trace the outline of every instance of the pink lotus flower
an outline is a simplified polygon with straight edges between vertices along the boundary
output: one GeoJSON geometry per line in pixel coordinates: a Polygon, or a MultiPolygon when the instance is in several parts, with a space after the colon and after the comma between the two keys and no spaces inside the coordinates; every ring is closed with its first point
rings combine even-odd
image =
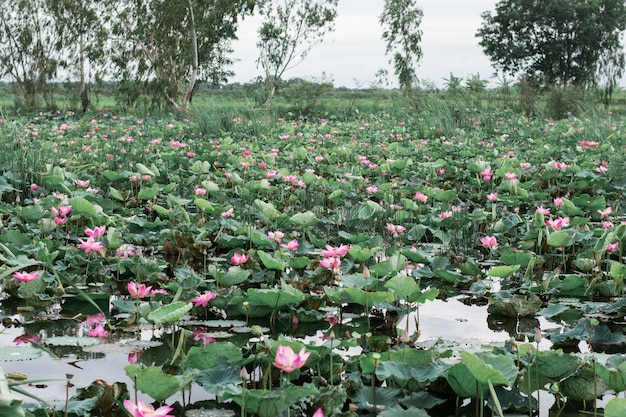
{"type": "Polygon", "coordinates": [[[378,192],[379,191],[378,187],[374,186],[369,186],[366,188],[366,192],[369,194],[374,194],[378,192]]]}
{"type": "Polygon", "coordinates": [[[147,296],[152,288],[152,286],[148,286],[144,283],[138,285],[136,281],[132,281],[127,284],[127,288],[129,293],[132,297],[141,299],[147,296]]]}
{"type": "Polygon", "coordinates": [[[33,334],[24,334],[17,337],[12,342],[18,345],[23,344],[32,344],[30,343],[40,344],[40,341],[38,336],[33,334]]]}
{"type": "Polygon", "coordinates": [[[338,247],[333,247],[329,245],[325,245],[326,249],[321,251],[321,253],[324,258],[337,257],[342,257],[346,255],[349,249],[349,246],[343,244],[338,247]]]}
{"type": "Polygon", "coordinates": [[[310,352],[306,352],[306,348],[302,347],[301,351],[297,354],[294,353],[291,347],[282,345],[279,345],[277,351],[273,365],[285,372],[290,373],[304,366],[307,360],[310,355],[310,352]]]}
{"type": "Polygon", "coordinates": [[[39,277],[39,271],[35,271],[30,273],[26,272],[14,272],[12,276],[16,279],[21,282],[31,282],[35,280],[39,277]]]}
{"type": "Polygon", "coordinates": [[[312,417],[324,417],[323,411],[322,408],[318,408],[315,412],[312,417]]]}
{"type": "Polygon", "coordinates": [[[286,244],[280,244],[280,247],[285,248],[292,251],[297,251],[299,246],[298,240],[294,239],[292,240],[286,244]]]}
{"type": "Polygon", "coordinates": [[[569,226],[569,221],[570,221],[569,217],[558,217],[560,218],[546,220],[546,225],[553,228],[558,231],[565,227],[569,226]]]}
{"type": "Polygon", "coordinates": [[[597,210],[597,212],[601,215],[600,218],[601,220],[604,219],[612,214],[612,207],[609,206],[602,210],[597,210]]]}
{"type": "Polygon", "coordinates": [[[335,273],[339,273],[340,271],[341,263],[341,259],[338,257],[327,257],[320,260],[320,266],[321,266],[334,272],[335,273]]]}
{"type": "Polygon", "coordinates": [[[74,180],[74,182],[78,187],[85,188],[89,187],[90,183],[90,180],[74,180]]]}
{"type": "Polygon", "coordinates": [[[95,241],[94,237],[90,236],[86,240],[78,239],[81,243],[76,246],[82,249],[83,249],[85,253],[88,253],[92,251],[96,251],[96,252],[101,250],[104,249],[104,245],[100,242],[99,241],[95,241]]]}
{"type": "Polygon", "coordinates": [[[452,217],[453,214],[452,211],[444,211],[439,213],[438,217],[443,220],[444,219],[446,219],[452,217]]]}
{"type": "Polygon", "coordinates": [[[94,228],[94,229],[87,228],[83,231],[88,237],[92,237],[95,239],[99,238],[103,236],[105,232],[106,226],[102,225],[104,226],[99,226],[94,228]]]}
{"type": "Polygon", "coordinates": [[[564,205],[564,202],[562,198],[555,198],[553,201],[553,202],[556,207],[560,207],[564,205]]]}
{"type": "Polygon", "coordinates": [[[64,205],[66,206],[60,206],[58,209],[54,207],[51,207],[51,212],[56,216],[66,217],[71,211],[72,210],[72,206],[64,205]]]}
{"type": "Polygon", "coordinates": [[[445,173],[446,172],[444,168],[440,168],[437,170],[437,174],[441,176],[443,176],[445,173]]]}
{"type": "Polygon", "coordinates": [[[281,231],[271,231],[267,233],[268,238],[269,238],[277,242],[279,244],[284,236],[284,233],[281,231]]]}
{"type": "Polygon", "coordinates": [[[135,247],[131,244],[122,244],[116,251],[116,256],[120,258],[127,259],[127,258],[135,256],[135,247]]]}
{"type": "Polygon", "coordinates": [[[520,168],[525,169],[527,169],[531,167],[532,166],[531,163],[525,162],[521,162],[520,164],[520,168]]]}
{"type": "Polygon", "coordinates": [[[550,215],[550,210],[545,208],[542,206],[538,206],[536,209],[537,212],[545,216],[546,215],[550,215]]]}
{"type": "Polygon", "coordinates": [[[485,236],[480,239],[482,246],[488,249],[495,248],[499,245],[495,236],[485,236]]]}
{"type": "Polygon", "coordinates": [[[124,406],[128,412],[132,417],[175,417],[168,413],[174,409],[166,405],[159,408],[155,410],[151,405],[146,405],[142,400],[138,400],[136,404],[129,400],[124,400],[124,406]]]}
{"type": "Polygon", "coordinates": [[[517,174],[515,173],[514,173],[509,172],[505,173],[505,179],[510,180],[516,180],[517,178],[517,174]]]}
{"type": "Polygon", "coordinates": [[[30,186],[31,190],[33,191],[37,191],[39,190],[39,186],[35,183],[32,183],[30,186]]]}
{"type": "Polygon", "coordinates": [[[140,358],[143,351],[132,350],[128,355],[127,360],[130,364],[134,364],[137,363],[140,358]]]}
{"type": "Polygon", "coordinates": [[[244,254],[234,253],[232,257],[231,258],[231,263],[236,266],[244,264],[248,261],[249,257],[248,255],[244,254]]]}
{"type": "Polygon", "coordinates": [[[194,341],[198,341],[202,340],[202,341],[205,346],[215,341],[216,340],[212,337],[210,335],[204,328],[195,328],[192,333],[194,341]]]}
{"type": "Polygon", "coordinates": [[[482,171],[480,173],[483,179],[483,181],[487,182],[490,181],[493,175],[493,173],[490,169],[489,166],[482,171]]]}
{"type": "Polygon", "coordinates": [[[497,193],[490,193],[486,195],[487,200],[493,202],[497,201],[498,197],[497,193]]]}
{"type": "Polygon", "coordinates": [[[400,225],[396,225],[389,223],[386,224],[386,229],[391,233],[393,237],[398,237],[398,235],[406,230],[406,228],[400,225]]]}
{"type": "Polygon", "coordinates": [[[61,217],[54,217],[53,220],[57,225],[63,225],[67,222],[67,218],[61,217]]]}
{"type": "Polygon", "coordinates": [[[559,170],[564,170],[568,168],[570,166],[567,164],[562,162],[556,161],[554,163],[554,167],[559,170]]]}
{"type": "Polygon", "coordinates": [[[196,188],[195,189],[195,195],[198,196],[202,196],[206,195],[207,191],[207,190],[203,188],[198,187],[196,188]]]}
{"type": "Polygon", "coordinates": [[[106,339],[107,335],[108,335],[108,331],[105,330],[102,323],[99,323],[94,329],[90,330],[88,334],[90,337],[94,337],[102,339],[106,339]]]}
{"type": "Polygon", "coordinates": [[[235,216],[233,207],[232,209],[231,207],[230,209],[226,211],[221,213],[221,217],[224,218],[230,218],[235,216]]]}
{"type": "Polygon", "coordinates": [[[206,307],[209,301],[217,297],[217,294],[213,293],[209,291],[205,291],[205,292],[197,297],[192,298],[191,300],[194,304],[195,307],[200,307],[198,306],[206,307]]]}
{"type": "Polygon", "coordinates": [[[619,247],[619,242],[615,242],[613,243],[608,245],[607,247],[607,251],[612,253],[617,251],[617,250],[619,247]]]}
{"type": "Polygon", "coordinates": [[[87,327],[92,328],[98,324],[103,323],[107,320],[106,319],[104,313],[96,313],[98,314],[88,315],[85,320],[82,324],[86,325],[87,327]]]}
{"type": "Polygon", "coordinates": [[[425,204],[428,200],[428,196],[420,192],[416,192],[414,199],[418,201],[425,204]]]}

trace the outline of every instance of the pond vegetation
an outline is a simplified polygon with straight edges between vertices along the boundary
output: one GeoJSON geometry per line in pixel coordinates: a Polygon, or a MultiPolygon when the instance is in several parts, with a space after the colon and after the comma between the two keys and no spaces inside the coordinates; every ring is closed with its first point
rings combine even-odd
{"type": "MultiPolygon", "coordinates": [[[[250,117],[242,115],[228,119],[228,130],[211,129],[202,118],[117,116],[104,113],[83,118],[64,111],[2,120],[0,267],[3,291],[0,357],[5,377],[0,383],[0,412],[7,416],[88,415],[262,416],[376,416],[546,415],[624,415],[626,382],[624,275],[626,156],[623,119],[613,115],[538,120],[507,111],[463,115],[463,124],[450,128],[441,117],[429,117],[405,107],[396,113],[381,112],[343,119],[250,117]],[[453,335],[446,325],[422,335],[432,317],[457,305],[486,312],[485,334],[453,335]],[[88,368],[89,381],[79,385],[72,375],[88,368]],[[63,365],[51,381],[45,368],[63,365]],[[54,365],[27,366],[42,359],[54,365]],[[491,331],[505,336],[489,341],[491,331]]],[[[473,318],[455,316],[457,323],[473,318]]]]}

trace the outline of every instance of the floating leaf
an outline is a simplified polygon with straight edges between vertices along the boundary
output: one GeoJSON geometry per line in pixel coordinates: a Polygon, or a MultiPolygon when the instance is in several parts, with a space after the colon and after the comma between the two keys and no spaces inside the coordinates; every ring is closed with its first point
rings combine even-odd
{"type": "Polygon", "coordinates": [[[101,341],[99,338],[89,337],[63,336],[52,336],[54,337],[49,337],[44,340],[46,345],[59,346],[75,346],[84,347],[97,345],[101,343],[101,341]]]}
{"type": "Polygon", "coordinates": [[[22,347],[8,346],[0,347],[0,361],[12,361],[31,360],[40,357],[42,353],[41,349],[33,347],[22,347]]]}

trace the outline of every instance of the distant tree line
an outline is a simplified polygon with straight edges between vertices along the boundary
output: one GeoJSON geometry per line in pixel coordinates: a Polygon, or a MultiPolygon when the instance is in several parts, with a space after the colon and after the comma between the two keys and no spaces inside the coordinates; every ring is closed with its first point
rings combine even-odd
{"type": "MultiPolygon", "coordinates": [[[[84,111],[90,106],[90,88],[105,80],[115,82],[119,99],[130,105],[142,95],[151,98],[155,104],[181,109],[190,103],[199,81],[215,86],[224,85],[232,75],[232,43],[240,21],[255,12],[264,17],[258,35],[260,101],[265,104],[272,98],[286,71],[298,63],[334,29],[338,0],[0,0],[0,77],[11,80],[22,105],[28,108],[54,107],[54,84],[65,78],[84,111]]],[[[626,8],[623,0],[500,0],[494,11],[482,13],[483,22],[476,35],[485,53],[490,59],[497,74],[509,75],[534,86],[606,86],[608,96],[623,73],[625,62],[622,37],[626,24],[626,8]]],[[[424,14],[414,0],[385,0],[379,19],[387,54],[395,76],[405,96],[411,97],[413,89],[419,84],[417,68],[422,57],[420,25],[424,14]]]]}

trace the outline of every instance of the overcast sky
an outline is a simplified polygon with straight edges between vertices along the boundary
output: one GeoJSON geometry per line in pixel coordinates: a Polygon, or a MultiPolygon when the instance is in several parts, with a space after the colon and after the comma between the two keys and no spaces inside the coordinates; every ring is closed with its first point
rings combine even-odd
{"type": "MultiPolygon", "coordinates": [[[[368,87],[375,79],[376,72],[380,69],[387,69],[394,82],[393,70],[385,53],[385,45],[381,38],[382,30],[378,21],[384,5],[384,0],[339,0],[338,13],[334,32],[327,35],[323,44],[316,47],[302,63],[285,73],[284,78],[300,77],[305,78],[318,77],[324,72],[332,79],[335,86],[358,87],[368,87]]],[[[479,73],[482,79],[489,79],[494,71],[479,45],[475,34],[482,21],[480,16],[483,11],[493,11],[498,0],[417,0],[416,4],[423,10],[424,15],[421,27],[423,32],[422,41],[423,58],[417,70],[418,79],[432,81],[440,87],[444,84],[443,78],[448,78],[450,74],[464,79],[479,73]]],[[[239,60],[232,68],[236,75],[231,82],[247,82],[262,74],[255,66],[258,53],[256,48],[257,32],[261,19],[257,17],[248,17],[241,23],[238,32],[239,40],[233,43],[235,59],[239,60]]]]}

